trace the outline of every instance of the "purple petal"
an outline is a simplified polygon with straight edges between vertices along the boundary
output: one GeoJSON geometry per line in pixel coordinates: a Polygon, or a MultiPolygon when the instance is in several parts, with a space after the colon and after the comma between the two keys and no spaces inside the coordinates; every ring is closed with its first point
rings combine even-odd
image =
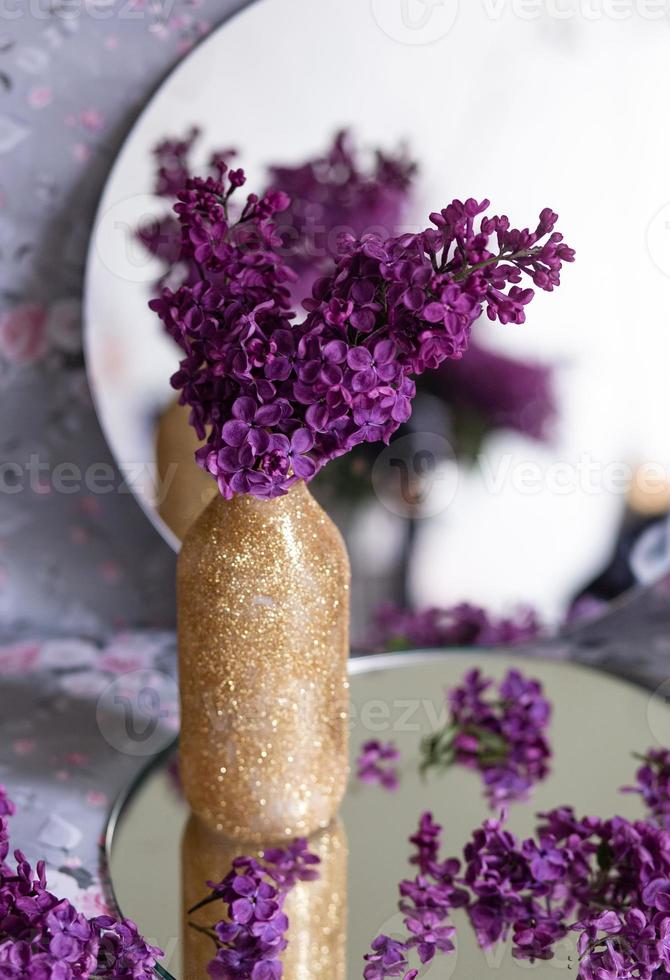
{"type": "Polygon", "coordinates": [[[254,420],[256,409],[256,404],[253,398],[247,396],[243,396],[236,399],[232,407],[232,415],[236,418],[250,423],[254,420]]]}
{"type": "Polygon", "coordinates": [[[249,429],[249,424],[244,421],[234,419],[225,423],[221,430],[222,438],[229,446],[240,447],[246,440],[249,429]]]}
{"type": "Polygon", "coordinates": [[[309,430],[303,428],[295,431],[291,438],[291,448],[294,453],[302,454],[311,450],[314,444],[314,438],[312,434],[309,430]]]}
{"type": "Polygon", "coordinates": [[[351,349],[347,355],[347,364],[355,371],[362,371],[370,367],[372,360],[372,356],[370,352],[367,348],[358,346],[351,349]]]}

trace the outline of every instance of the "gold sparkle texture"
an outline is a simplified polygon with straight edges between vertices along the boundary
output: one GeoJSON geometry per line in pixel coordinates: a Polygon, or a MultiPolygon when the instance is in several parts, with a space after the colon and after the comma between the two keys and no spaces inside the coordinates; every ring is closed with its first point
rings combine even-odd
{"type": "MultiPolygon", "coordinates": [[[[288,945],[282,956],[284,980],[346,980],[347,874],[348,849],[345,829],[337,818],[328,828],[313,835],[309,840],[309,849],[319,857],[321,863],[316,866],[319,876],[316,880],[297,883],[288,894],[283,910],[289,918],[288,945]]],[[[189,926],[190,921],[206,929],[223,916],[224,906],[219,902],[208,905],[189,915],[187,911],[207,895],[207,881],[219,881],[229,872],[234,859],[243,854],[260,858],[268,844],[232,841],[208,827],[192,814],[187,824],[182,841],[182,980],[202,980],[207,977],[207,965],[216,953],[212,939],[189,926]]]]}
{"type": "Polygon", "coordinates": [[[267,840],[303,836],[328,825],[338,810],[348,779],[348,692],[347,671],[350,573],[346,548],[334,524],[300,481],[284,496],[267,501],[244,494],[227,501],[217,495],[187,533],[177,563],[177,600],[181,711],[180,770],[186,796],[194,812],[212,827],[237,840],[267,840]]]}

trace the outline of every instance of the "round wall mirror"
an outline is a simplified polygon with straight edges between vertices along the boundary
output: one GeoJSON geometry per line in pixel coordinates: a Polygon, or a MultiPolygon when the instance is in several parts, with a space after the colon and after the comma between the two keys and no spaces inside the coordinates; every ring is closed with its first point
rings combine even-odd
{"type": "MultiPolygon", "coordinates": [[[[604,5],[569,4],[552,15],[543,3],[383,0],[258,0],[227,22],[181,64],[155,95],[127,140],[107,184],[91,243],[87,281],[87,352],[92,386],[105,434],[130,487],[158,530],[176,550],[188,524],[216,490],[191,462],[195,442],[169,383],[180,355],[146,305],[169,268],[161,235],[171,202],[156,193],[156,145],[200,131],[189,153],[193,170],[204,170],[212,151],[234,149],[252,190],[296,181],[307,161],[313,190],[308,218],[318,224],[324,241],[316,265],[326,264],[335,231],[323,187],[379,178],[402,188],[392,219],[397,230],[426,228],[428,214],[456,198],[490,198],[493,210],[531,227],[543,207],[552,206],[577,257],[557,293],[538,295],[525,325],[475,324],[472,353],[422,391],[412,423],[391,442],[326,468],[313,486],[348,539],[354,573],[354,640],[363,643],[373,610],[384,600],[417,607],[474,604],[502,617],[521,604],[549,629],[595,610],[664,567],[663,522],[670,506],[667,367],[670,353],[670,130],[663,122],[664,95],[670,82],[667,25],[645,17],[634,3],[625,17],[608,15],[604,5]]],[[[373,215],[353,208],[351,222],[373,215]]],[[[301,273],[301,288],[309,294],[309,273],[301,273]]]]}

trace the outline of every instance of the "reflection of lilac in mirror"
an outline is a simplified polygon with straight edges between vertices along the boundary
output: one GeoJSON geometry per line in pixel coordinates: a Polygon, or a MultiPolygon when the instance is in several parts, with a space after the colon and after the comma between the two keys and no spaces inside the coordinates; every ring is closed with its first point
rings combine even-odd
{"type": "Polygon", "coordinates": [[[220,882],[208,882],[211,892],[202,902],[190,909],[190,913],[219,900],[226,906],[226,916],[210,928],[191,923],[192,928],[211,937],[217,946],[217,953],[208,966],[208,974],[215,980],[230,980],[234,978],[257,980],[280,980],[283,973],[281,954],[287,947],[288,918],[284,911],[285,898],[298,881],[312,881],[319,877],[316,867],[320,862],[319,857],[309,851],[306,839],[297,839],[286,848],[274,848],[264,851],[262,862],[251,856],[241,856],[235,859],[229,872],[220,882]]]}
{"type": "Polygon", "coordinates": [[[270,186],[279,188],[290,196],[291,203],[279,222],[279,230],[286,259],[300,277],[294,291],[298,301],[310,293],[313,281],[317,274],[326,272],[338,256],[338,243],[341,236],[347,234],[359,239],[372,232],[387,238],[400,234],[400,223],[406,215],[409,193],[418,166],[402,151],[394,155],[379,149],[375,150],[370,161],[366,161],[347,130],[337,133],[326,153],[295,166],[275,165],[269,168],[270,186]]]}
{"type": "Polygon", "coordinates": [[[397,768],[393,763],[397,762],[401,754],[393,742],[383,743],[376,740],[370,740],[363,744],[357,760],[357,778],[362,782],[379,785],[383,788],[392,791],[398,789],[399,781],[397,768]]]}
{"type": "MultiPolygon", "coordinates": [[[[337,254],[339,237],[345,232],[358,238],[373,231],[386,237],[399,233],[417,166],[403,150],[391,154],[379,148],[364,154],[345,129],[338,132],[325,152],[296,165],[272,164],[268,167],[268,189],[279,188],[290,196],[291,201],[279,224],[279,251],[298,276],[293,292],[296,303],[309,294],[315,277],[328,271],[337,254]]],[[[173,201],[193,174],[193,150],[201,134],[197,127],[192,127],[183,138],[165,138],[154,147],[154,194],[173,201]]],[[[161,260],[165,267],[159,283],[197,282],[197,269],[182,260],[179,223],[171,212],[142,225],[136,234],[150,254],[161,260]]],[[[215,173],[219,162],[229,163],[237,154],[232,148],[213,152],[210,156],[211,173],[215,173]]]]}
{"type": "Polygon", "coordinates": [[[407,935],[401,939],[378,935],[365,959],[364,978],[371,980],[399,977],[408,980],[417,976],[417,971],[408,967],[414,949],[422,965],[432,961],[438,953],[454,953],[451,910],[465,908],[480,947],[485,950],[511,939],[513,958],[530,963],[555,960],[557,943],[574,933],[576,938],[576,980],[666,980],[670,974],[670,864],[667,831],[649,819],[630,821],[624,818],[578,817],[568,804],[541,814],[534,835],[522,841],[506,828],[506,813],[475,828],[459,859],[440,856],[443,828],[428,812],[422,815],[417,832],[409,839],[416,849],[409,863],[417,865],[417,877],[400,881],[400,909],[407,935]]]}
{"type": "Polygon", "coordinates": [[[549,439],[557,414],[556,398],[553,388],[553,369],[546,365],[508,357],[472,342],[467,356],[456,362],[446,362],[434,376],[427,376],[425,384],[434,393],[447,398],[457,417],[462,414],[474,416],[475,424],[486,432],[498,429],[512,430],[539,441],[549,439]]]}

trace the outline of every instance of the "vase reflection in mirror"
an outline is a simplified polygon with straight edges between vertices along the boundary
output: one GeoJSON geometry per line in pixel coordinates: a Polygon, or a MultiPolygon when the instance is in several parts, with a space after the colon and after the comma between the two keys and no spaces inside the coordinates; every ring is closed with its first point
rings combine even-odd
{"type": "Polygon", "coordinates": [[[187,533],[178,559],[177,594],[181,711],[180,774],[191,810],[210,826],[237,840],[286,840],[326,828],[336,814],[348,780],[348,687],[349,565],[345,546],[334,524],[314,499],[303,482],[297,482],[284,496],[264,500],[245,493],[226,500],[218,494],[187,533]]]}
{"type": "Polygon", "coordinates": [[[156,431],[156,466],[159,490],[157,504],[158,513],[179,541],[183,540],[189,528],[217,493],[216,485],[211,476],[196,463],[194,456],[201,443],[194,429],[189,422],[190,408],[179,404],[178,399],[173,399],[159,416],[156,431]]]}
{"type": "MultiPolygon", "coordinates": [[[[282,956],[283,980],[346,980],[347,882],[347,842],[344,826],[336,819],[329,827],[310,837],[309,849],[320,858],[317,880],[299,881],[288,894],[283,908],[289,920],[288,945],[282,956]]],[[[263,845],[246,846],[238,841],[230,841],[191,815],[182,840],[182,972],[179,980],[201,980],[207,976],[207,966],[217,951],[211,937],[200,932],[188,923],[207,928],[224,915],[222,902],[211,903],[189,915],[188,911],[201,901],[208,891],[207,881],[220,881],[230,870],[233,860],[243,854],[261,858],[263,845]]]]}

